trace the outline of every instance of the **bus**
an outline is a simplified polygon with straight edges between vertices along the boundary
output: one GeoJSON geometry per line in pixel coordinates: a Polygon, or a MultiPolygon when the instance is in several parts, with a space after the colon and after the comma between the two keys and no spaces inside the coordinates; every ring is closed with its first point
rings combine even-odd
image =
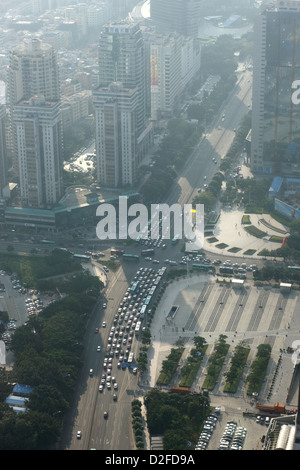
{"type": "Polygon", "coordinates": [[[192,265],[192,269],[196,269],[206,271],[212,267],[209,265],[203,264],[199,264],[195,263],[193,264],[192,265]]]}
{"type": "Polygon", "coordinates": [[[44,240],[40,240],[41,245],[42,244],[49,245],[55,245],[56,243],[55,241],[43,239],[44,240]]]}
{"type": "Polygon", "coordinates": [[[88,255],[78,254],[74,254],[73,257],[77,259],[81,259],[86,261],[90,261],[90,256],[88,255]]]}
{"type": "Polygon", "coordinates": [[[141,328],[141,321],[138,321],[136,324],[135,331],[135,332],[136,337],[139,333],[141,328]]]}
{"type": "Polygon", "coordinates": [[[139,261],[139,255],[129,254],[124,253],[122,256],[122,259],[130,261],[139,261]]]}
{"type": "Polygon", "coordinates": [[[295,270],[295,271],[300,270],[300,267],[298,266],[289,266],[286,268],[290,269],[295,270]]]}
{"type": "Polygon", "coordinates": [[[128,364],[132,364],[134,359],[134,355],[133,352],[131,352],[129,353],[128,362],[127,360],[128,364]]]}
{"type": "Polygon", "coordinates": [[[231,267],[226,266],[222,266],[219,268],[219,272],[223,274],[233,274],[233,268],[231,267]]]}
{"type": "Polygon", "coordinates": [[[155,285],[151,287],[149,292],[149,296],[150,294],[152,296],[154,293],[156,289],[156,286],[155,285]]]}
{"type": "Polygon", "coordinates": [[[171,243],[173,244],[171,245],[175,245],[178,241],[179,239],[180,238],[178,234],[177,235],[176,234],[174,238],[173,238],[171,243]]]}
{"type": "Polygon", "coordinates": [[[123,256],[124,250],[116,249],[111,249],[111,253],[110,251],[111,255],[121,256],[122,254],[123,256]]]}
{"type": "Polygon", "coordinates": [[[161,267],[163,268],[160,268],[158,272],[159,276],[163,276],[163,275],[165,272],[167,268],[165,267],[161,267]]]}
{"type": "Polygon", "coordinates": [[[146,313],[147,305],[144,304],[141,308],[140,311],[140,315],[142,315],[146,313]]]}
{"type": "Polygon", "coordinates": [[[150,303],[151,299],[152,296],[150,295],[148,295],[145,300],[144,305],[148,305],[150,303]]]}
{"type": "Polygon", "coordinates": [[[141,255],[144,256],[154,255],[155,252],[154,249],[145,249],[141,251],[141,255]]]}
{"type": "Polygon", "coordinates": [[[135,282],[131,285],[130,290],[131,293],[135,293],[136,290],[138,286],[139,282],[140,281],[137,281],[135,282]]]}
{"type": "Polygon", "coordinates": [[[185,250],[184,254],[186,255],[195,256],[199,254],[199,252],[197,251],[185,250]]]}

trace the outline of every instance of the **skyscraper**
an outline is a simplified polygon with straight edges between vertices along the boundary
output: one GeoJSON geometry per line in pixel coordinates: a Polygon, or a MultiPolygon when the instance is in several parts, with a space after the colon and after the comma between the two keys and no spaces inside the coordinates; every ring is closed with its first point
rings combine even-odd
{"type": "Polygon", "coordinates": [[[0,104],[0,197],[4,196],[3,195],[3,190],[7,184],[7,163],[6,146],[5,129],[5,125],[6,113],[5,106],[0,104]]]}
{"type": "Polygon", "coordinates": [[[185,36],[190,36],[195,37],[198,35],[198,31],[200,18],[200,12],[201,0],[150,0],[150,17],[158,32],[164,33],[176,32],[185,36]]]}
{"type": "Polygon", "coordinates": [[[62,167],[62,131],[60,101],[47,101],[43,95],[37,95],[27,100],[21,100],[15,105],[14,112],[14,120],[16,128],[17,151],[18,155],[20,187],[20,192],[23,206],[27,206],[37,208],[48,208],[57,203],[63,192],[62,167]]]}
{"type": "Polygon", "coordinates": [[[277,0],[277,4],[264,10],[257,18],[255,26],[255,37],[256,43],[254,48],[253,69],[253,96],[252,119],[251,152],[251,169],[255,172],[268,174],[280,171],[280,166],[284,160],[288,146],[295,140],[299,142],[300,118],[300,95],[299,91],[300,83],[300,1],[277,0]]]}
{"type": "Polygon", "coordinates": [[[106,87],[99,87],[94,93],[94,99],[96,126],[96,147],[97,169],[97,179],[100,184],[110,187],[114,187],[131,185],[136,181],[138,156],[137,147],[137,137],[136,114],[138,103],[138,92],[137,88],[126,88],[119,82],[115,82],[106,87]]]}
{"type": "Polygon", "coordinates": [[[106,87],[112,82],[122,82],[125,88],[138,88],[138,93],[137,122],[136,121],[138,135],[142,134],[145,128],[146,122],[146,88],[145,65],[145,48],[141,30],[137,24],[124,20],[124,21],[110,24],[105,26],[100,36],[99,49],[99,85],[106,87]]]}
{"type": "Polygon", "coordinates": [[[22,205],[37,208],[47,208],[52,206],[57,203],[63,192],[62,169],[62,136],[61,113],[59,101],[47,101],[43,95],[37,95],[27,100],[22,100],[17,103],[14,110],[14,116],[16,128],[17,145],[19,166],[20,190],[22,201],[22,205]]]}
{"type": "Polygon", "coordinates": [[[7,90],[8,104],[10,123],[10,146],[13,152],[13,164],[15,172],[18,173],[18,167],[16,149],[16,139],[14,127],[14,105],[21,100],[29,100],[33,95],[42,94],[46,100],[57,101],[60,99],[60,94],[59,75],[56,52],[52,46],[44,43],[37,39],[26,39],[9,54],[9,64],[7,76],[7,90]]]}

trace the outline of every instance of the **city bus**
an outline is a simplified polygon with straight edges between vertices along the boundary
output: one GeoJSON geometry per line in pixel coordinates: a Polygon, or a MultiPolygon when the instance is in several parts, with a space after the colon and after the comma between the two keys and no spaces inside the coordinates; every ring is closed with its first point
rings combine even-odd
{"type": "Polygon", "coordinates": [[[124,253],[122,256],[122,259],[130,261],[139,261],[139,255],[132,254],[128,254],[124,253]]]}
{"type": "Polygon", "coordinates": [[[175,245],[178,241],[179,239],[180,238],[178,234],[177,235],[176,234],[174,238],[173,238],[171,243],[173,244],[171,245],[175,245]]]}
{"type": "Polygon", "coordinates": [[[164,272],[165,274],[166,269],[165,265],[164,267],[160,268],[158,272],[159,276],[163,276],[164,272]]]}
{"type": "Polygon", "coordinates": [[[77,259],[81,259],[86,261],[90,261],[90,256],[88,255],[78,254],[74,254],[73,257],[77,259]]]}
{"type": "Polygon", "coordinates": [[[199,254],[198,251],[185,250],[184,254],[186,255],[195,256],[199,254]]]}
{"type": "Polygon", "coordinates": [[[131,293],[135,293],[136,290],[138,286],[139,282],[140,281],[137,281],[135,282],[131,285],[130,290],[131,293]]]}
{"type": "Polygon", "coordinates": [[[129,353],[128,362],[127,360],[128,364],[132,364],[134,359],[134,355],[133,352],[131,352],[129,353]]]}
{"type": "Polygon", "coordinates": [[[41,245],[42,244],[49,245],[55,245],[56,243],[55,241],[43,239],[44,240],[40,240],[41,245]]]}
{"type": "Polygon", "coordinates": [[[141,255],[144,256],[154,255],[155,252],[154,249],[143,249],[145,250],[141,250],[141,255]]]}
{"type": "Polygon", "coordinates": [[[135,330],[135,334],[137,337],[139,333],[141,328],[141,321],[138,321],[136,324],[135,330]]]}
{"type": "Polygon", "coordinates": [[[149,291],[149,295],[151,295],[151,297],[154,293],[156,289],[156,286],[155,285],[151,287],[149,291]]]}
{"type": "Polygon", "coordinates": [[[195,263],[193,264],[192,265],[192,269],[196,269],[206,271],[209,269],[211,269],[211,266],[210,265],[200,264],[195,263]]]}
{"type": "Polygon", "coordinates": [[[142,315],[146,313],[147,305],[145,304],[143,305],[142,306],[140,310],[140,315],[142,315]]]}
{"type": "Polygon", "coordinates": [[[124,251],[125,250],[115,249],[111,249],[111,255],[114,255],[119,256],[123,255],[124,251]]]}
{"type": "Polygon", "coordinates": [[[222,266],[219,268],[219,272],[223,274],[233,274],[233,268],[231,267],[226,266],[222,266]]]}

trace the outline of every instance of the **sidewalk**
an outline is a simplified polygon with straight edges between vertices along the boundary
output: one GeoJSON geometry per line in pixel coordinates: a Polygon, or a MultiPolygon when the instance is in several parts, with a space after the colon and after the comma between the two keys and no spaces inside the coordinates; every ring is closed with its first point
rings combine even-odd
{"type": "Polygon", "coordinates": [[[204,244],[204,250],[223,255],[243,257],[248,256],[243,253],[249,249],[255,250],[254,254],[249,257],[262,259],[258,254],[262,249],[273,250],[280,248],[281,243],[270,241],[269,238],[273,235],[283,237],[287,234],[285,227],[270,216],[270,214],[249,214],[251,226],[252,225],[266,233],[266,237],[258,238],[248,233],[245,229],[248,224],[242,224],[242,218],[244,214],[244,209],[238,209],[227,208],[221,209],[219,219],[213,231],[213,235],[205,237],[204,244]],[[227,250],[235,247],[240,249],[235,253],[227,250]],[[216,246],[221,243],[228,245],[222,248],[216,246]],[[211,242],[208,240],[214,237],[218,240],[211,242]]]}

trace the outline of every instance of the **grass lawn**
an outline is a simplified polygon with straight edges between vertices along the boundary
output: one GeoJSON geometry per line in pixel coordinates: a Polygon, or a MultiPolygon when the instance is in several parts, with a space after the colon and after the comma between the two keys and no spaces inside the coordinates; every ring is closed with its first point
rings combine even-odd
{"type": "Polygon", "coordinates": [[[245,230],[250,234],[258,238],[262,238],[267,235],[267,233],[259,229],[253,225],[249,225],[251,226],[244,227],[244,231],[245,230]]]}
{"type": "Polygon", "coordinates": [[[214,243],[220,241],[215,237],[210,237],[212,238],[208,238],[207,241],[210,243],[214,243]]]}
{"type": "Polygon", "coordinates": [[[236,253],[242,249],[237,247],[233,247],[227,250],[229,251],[227,252],[236,253]]]}
{"type": "Polygon", "coordinates": [[[218,248],[223,249],[228,247],[228,245],[224,243],[220,243],[215,246],[218,248]]]}
{"type": "Polygon", "coordinates": [[[250,217],[249,215],[244,214],[242,218],[242,224],[251,224],[250,217]]]}
{"type": "Polygon", "coordinates": [[[245,251],[244,254],[245,255],[252,255],[257,251],[253,249],[249,249],[245,251]]]}
{"type": "Polygon", "coordinates": [[[283,237],[275,235],[273,235],[270,237],[270,241],[275,242],[282,243],[283,241],[283,237]]]}

